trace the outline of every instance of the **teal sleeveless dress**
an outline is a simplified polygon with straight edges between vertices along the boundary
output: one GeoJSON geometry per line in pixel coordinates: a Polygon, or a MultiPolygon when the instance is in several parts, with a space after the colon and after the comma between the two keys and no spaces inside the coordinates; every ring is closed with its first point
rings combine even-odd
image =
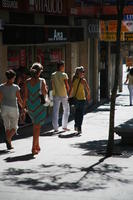
{"type": "Polygon", "coordinates": [[[40,124],[42,126],[45,122],[46,113],[46,109],[42,103],[41,105],[40,94],[40,81],[37,83],[33,86],[32,86],[29,81],[27,84],[28,93],[27,106],[28,112],[31,118],[33,124],[40,124]]]}

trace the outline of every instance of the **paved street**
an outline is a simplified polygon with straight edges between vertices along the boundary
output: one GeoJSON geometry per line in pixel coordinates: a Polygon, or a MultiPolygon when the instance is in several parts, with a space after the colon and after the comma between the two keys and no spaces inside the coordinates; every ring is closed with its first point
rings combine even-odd
{"type": "MultiPolygon", "coordinates": [[[[45,200],[89,200],[132,200],[133,196],[133,146],[123,146],[119,145],[120,139],[116,134],[115,137],[115,152],[113,157],[107,158],[104,157],[108,135],[109,111],[109,104],[106,103],[100,106],[96,109],[86,114],[84,120],[82,136],[78,137],[73,136],[65,138],[58,137],[58,135],[52,135],[50,131],[41,133],[40,141],[41,147],[41,153],[35,157],[32,157],[31,152],[32,137],[27,137],[19,139],[19,137],[13,141],[14,150],[10,151],[7,151],[4,143],[0,143],[0,199],[3,200],[45,200]]],[[[127,86],[124,86],[123,92],[118,96],[116,106],[116,113],[115,124],[116,126],[127,121],[133,117],[133,107],[129,106],[129,100],[127,86]]],[[[70,121],[68,127],[73,130],[74,121],[70,121]]]]}

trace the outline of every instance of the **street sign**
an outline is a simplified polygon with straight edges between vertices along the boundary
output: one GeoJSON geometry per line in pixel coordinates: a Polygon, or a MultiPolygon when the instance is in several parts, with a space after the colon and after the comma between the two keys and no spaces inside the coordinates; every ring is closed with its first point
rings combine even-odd
{"type": "Polygon", "coordinates": [[[131,33],[125,33],[125,41],[133,41],[133,32],[131,33]]]}
{"type": "Polygon", "coordinates": [[[132,14],[128,15],[129,14],[125,15],[124,15],[123,19],[126,20],[131,20],[132,22],[133,18],[133,15],[132,14]]]}
{"type": "MultiPolygon", "coordinates": [[[[108,41],[112,42],[116,41],[117,34],[115,33],[117,32],[111,32],[113,33],[109,32],[104,32],[100,34],[100,40],[103,41],[108,41]]],[[[121,31],[121,41],[124,41],[124,35],[121,31]]]]}

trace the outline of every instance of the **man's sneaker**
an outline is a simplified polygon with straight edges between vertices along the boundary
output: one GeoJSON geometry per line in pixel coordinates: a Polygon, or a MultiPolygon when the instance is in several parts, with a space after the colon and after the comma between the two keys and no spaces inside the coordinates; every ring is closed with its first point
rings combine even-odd
{"type": "Polygon", "coordinates": [[[78,132],[78,127],[74,126],[74,130],[78,132]]]}
{"type": "Polygon", "coordinates": [[[81,134],[82,132],[81,127],[78,127],[78,128],[77,132],[78,130],[78,134],[81,134]]]}
{"type": "Polygon", "coordinates": [[[59,130],[54,130],[54,133],[59,133],[59,130]]]}

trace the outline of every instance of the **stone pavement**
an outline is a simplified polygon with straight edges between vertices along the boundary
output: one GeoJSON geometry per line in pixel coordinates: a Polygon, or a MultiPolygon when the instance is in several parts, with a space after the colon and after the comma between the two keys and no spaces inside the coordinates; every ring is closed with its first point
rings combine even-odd
{"type": "MultiPolygon", "coordinates": [[[[89,200],[132,200],[133,196],[133,146],[120,146],[120,137],[115,134],[115,148],[114,155],[108,159],[104,157],[107,143],[109,122],[109,111],[110,107],[108,103],[103,104],[96,109],[86,114],[84,118],[83,129],[83,134],[79,137],[73,137],[61,138],[56,135],[52,134],[52,131],[45,131],[41,133],[40,140],[41,150],[40,154],[35,157],[32,156],[30,152],[31,151],[32,137],[26,136],[28,137],[18,138],[13,141],[14,149],[15,150],[7,151],[4,143],[0,143],[0,199],[3,200],[45,200],[89,200]]],[[[124,87],[123,93],[117,96],[115,124],[116,126],[131,119],[133,115],[133,107],[128,106],[129,102],[128,91],[126,85],[124,87]]],[[[73,130],[74,121],[70,121],[68,127],[73,130]]]]}

